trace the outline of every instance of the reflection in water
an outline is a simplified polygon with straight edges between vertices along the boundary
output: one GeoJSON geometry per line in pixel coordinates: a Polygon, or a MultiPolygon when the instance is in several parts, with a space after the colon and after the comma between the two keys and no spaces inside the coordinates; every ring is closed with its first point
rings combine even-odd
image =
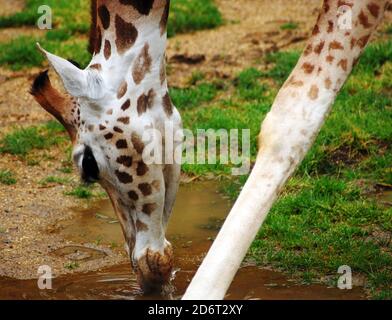
{"type": "MultiPolygon", "coordinates": [[[[175,263],[177,270],[173,285],[174,291],[168,296],[143,296],[138,286],[129,264],[116,266],[95,272],[62,276],[53,280],[53,290],[38,290],[35,280],[12,280],[0,279],[0,299],[155,299],[177,299],[181,297],[217,233],[219,228],[230,208],[230,203],[218,194],[216,184],[209,182],[202,182],[189,185],[181,186],[173,215],[168,228],[168,238],[173,244],[176,258],[175,263]]],[[[252,266],[248,266],[240,269],[227,295],[226,299],[359,299],[363,296],[359,289],[344,291],[319,285],[305,286],[296,285],[290,282],[281,274],[252,266]]],[[[91,243],[99,241],[100,243],[122,245],[123,241],[121,230],[109,202],[105,201],[100,203],[89,211],[79,212],[76,219],[66,222],[62,222],[62,234],[66,239],[81,243],[91,243]]],[[[57,250],[56,254],[64,254],[72,260],[83,261],[87,259],[97,259],[101,257],[102,253],[92,251],[79,246],[73,246],[57,250]]]]}

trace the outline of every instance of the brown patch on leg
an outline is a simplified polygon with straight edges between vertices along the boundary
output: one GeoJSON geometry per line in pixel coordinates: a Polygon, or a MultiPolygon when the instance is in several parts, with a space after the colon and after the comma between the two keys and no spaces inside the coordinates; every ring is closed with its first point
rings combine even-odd
{"type": "Polygon", "coordinates": [[[325,81],[325,85],[326,89],[331,89],[332,84],[332,80],[331,82],[330,78],[326,78],[325,81]]]}
{"type": "Polygon", "coordinates": [[[319,55],[322,51],[324,47],[325,43],[325,41],[320,41],[320,43],[315,47],[314,52],[319,55]]]}
{"type": "Polygon", "coordinates": [[[309,63],[304,63],[302,66],[302,68],[306,74],[311,74],[313,71],[315,67],[315,66],[309,63]]]}
{"type": "Polygon", "coordinates": [[[138,31],[132,23],[129,23],[124,20],[118,15],[116,15],[115,19],[116,39],[116,43],[117,49],[120,54],[122,54],[127,50],[133,46],[136,41],[138,35],[138,31]]]}
{"type": "Polygon", "coordinates": [[[304,84],[304,82],[300,80],[296,80],[294,76],[292,76],[287,83],[287,86],[300,87],[302,87],[304,84]]]}
{"type": "Polygon", "coordinates": [[[341,59],[338,64],[338,66],[339,66],[345,71],[347,71],[348,67],[348,60],[346,59],[341,59]]]}
{"type": "Polygon", "coordinates": [[[308,93],[309,98],[312,100],[316,100],[318,97],[319,93],[319,89],[317,85],[312,85],[309,92],[308,93]]]}

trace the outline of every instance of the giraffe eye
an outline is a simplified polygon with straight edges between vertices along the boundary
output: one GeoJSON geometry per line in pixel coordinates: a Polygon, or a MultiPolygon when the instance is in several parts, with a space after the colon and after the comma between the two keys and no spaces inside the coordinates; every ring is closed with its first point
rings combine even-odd
{"type": "Polygon", "coordinates": [[[84,151],[82,163],[82,180],[87,183],[93,183],[98,181],[99,179],[99,168],[93,153],[90,147],[86,146],[84,151]]]}

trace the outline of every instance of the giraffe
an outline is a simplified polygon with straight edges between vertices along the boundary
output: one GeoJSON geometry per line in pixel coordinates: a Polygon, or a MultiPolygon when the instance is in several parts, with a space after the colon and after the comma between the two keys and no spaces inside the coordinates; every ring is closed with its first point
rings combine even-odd
{"type": "MultiPolygon", "coordinates": [[[[82,179],[87,182],[99,182],[108,194],[120,222],[130,260],[141,288],[146,292],[160,288],[170,280],[173,263],[172,247],[165,237],[166,228],[173,206],[179,183],[180,165],[174,162],[156,163],[146,163],[143,154],[149,142],[142,135],[148,129],[156,129],[164,135],[165,125],[170,124],[174,131],[181,130],[182,124],[180,115],[172,103],[168,92],[165,64],[165,50],[167,39],[166,27],[169,13],[170,0],[93,0],[91,4],[92,24],[90,39],[90,50],[94,57],[84,71],[69,61],[50,53],[38,46],[62,81],[67,93],[63,94],[52,86],[47,71],[39,73],[32,86],[31,93],[42,107],[64,125],[73,143],[73,159],[80,172],[82,179]]],[[[166,152],[172,153],[182,140],[161,141],[166,152]]]]}
{"type": "Polygon", "coordinates": [[[223,299],[247,251],[284,185],[300,163],[312,145],[326,118],[338,93],[354,67],[375,30],[382,20],[384,13],[390,0],[324,0],[319,16],[308,43],[296,66],[278,94],[270,111],[262,124],[259,139],[259,150],[254,168],[215,241],[184,295],[183,299],[223,299]],[[341,25],[344,12],[350,12],[351,27],[347,29],[341,25]]]}

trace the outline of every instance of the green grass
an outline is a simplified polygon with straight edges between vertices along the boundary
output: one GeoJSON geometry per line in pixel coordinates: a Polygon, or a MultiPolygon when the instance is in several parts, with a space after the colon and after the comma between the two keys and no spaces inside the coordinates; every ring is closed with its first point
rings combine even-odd
{"type": "Polygon", "coordinates": [[[66,140],[62,127],[54,121],[47,122],[47,124],[17,129],[10,133],[5,135],[0,141],[0,153],[7,153],[22,156],[26,156],[32,149],[45,149],[53,145],[58,145],[66,140]]]}
{"type": "Polygon", "coordinates": [[[189,109],[200,106],[214,99],[218,92],[219,88],[215,84],[207,83],[202,83],[195,86],[190,87],[186,88],[170,88],[170,94],[173,102],[180,110],[189,109]]]}
{"type": "Polygon", "coordinates": [[[299,26],[298,23],[293,22],[290,22],[286,23],[280,26],[280,29],[283,30],[293,30],[298,29],[299,26]]]}
{"type": "MultiPolygon", "coordinates": [[[[35,43],[39,42],[46,49],[65,58],[77,61],[82,67],[86,66],[91,59],[91,55],[87,52],[87,37],[78,37],[88,33],[90,25],[89,0],[49,0],[44,3],[53,9],[53,29],[46,31],[44,36],[36,37],[18,37],[7,43],[0,43],[0,64],[14,70],[42,66],[44,59],[42,55],[36,48],[35,43]]],[[[172,4],[168,27],[168,36],[191,31],[213,28],[222,24],[222,17],[213,0],[173,0],[172,4]]],[[[40,16],[37,12],[37,8],[42,5],[42,0],[27,0],[25,11],[6,17],[0,17],[0,28],[15,27],[26,25],[34,26],[40,16]]]]}
{"type": "Polygon", "coordinates": [[[50,184],[57,184],[62,185],[70,183],[72,181],[68,178],[64,178],[55,176],[49,176],[39,181],[39,184],[46,186],[50,184]]]}
{"type": "Polygon", "coordinates": [[[9,170],[4,170],[0,169],[0,184],[8,185],[12,185],[16,183],[17,182],[16,180],[13,172],[9,170]]]}
{"type": "Polygon", "coordinates": [[[178,33],[182,33],[205,29],[210,29],[219,26],[224,22],[221,15],[213,0],[175,0],[171,2],[171,10],[168,27],[168,36],[170,37],[178,33]]]}
{"type": "Polygon", "coordinates": [[[65,195],[72,196],[73,196],[80,199],[89,199],[93,197],[94,195],[94,193],[92,192],[90,187],[83,186],[81,185],[82,186],[78,186],[71,191],[65,193],[65,195]]]}

